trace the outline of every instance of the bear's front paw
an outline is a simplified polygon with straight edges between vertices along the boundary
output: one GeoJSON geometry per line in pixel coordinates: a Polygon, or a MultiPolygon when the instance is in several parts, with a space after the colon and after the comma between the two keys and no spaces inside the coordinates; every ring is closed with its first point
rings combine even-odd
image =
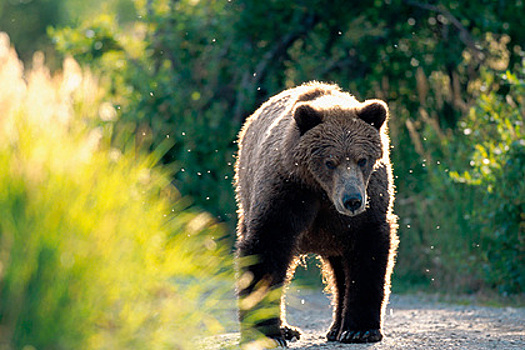
{"type": "Polygon", "coordinates": [[[336,329],[330,329],[326,335],[327,340],[330,341],[337,341],[338,339],[339,330],[338,328],[336,329]]]}
{"type": "Polygon", "coordinates": [[[281,333],[285,340],[292,341],[299,340],[301,335],[301,333],[299,329],[288,325],[286,326],[281,327],[281,333]]]}
{"type": "Polygon", "coordinates": [[[343,343],[366,343],[377,342],[382,339],[382,335],[379,329],[374,329],[370,330],[360,330],[362,331],[355,330],[351,330],[343,331],[339,337],[339,341],[343,343]]]}

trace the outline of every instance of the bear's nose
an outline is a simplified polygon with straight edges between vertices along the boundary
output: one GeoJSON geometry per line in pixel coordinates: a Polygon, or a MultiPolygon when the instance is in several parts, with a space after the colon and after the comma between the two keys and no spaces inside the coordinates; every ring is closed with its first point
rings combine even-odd
{"type": "Polygon", "coordinates": [[[343,198],[343,203],[346,209],[350,210],[350,211],[354,212],[359,208],[361,207],[362,202],[362,198],[361,194],[357,193],[352,193],[354,194],[345,194],[343,198]]]}

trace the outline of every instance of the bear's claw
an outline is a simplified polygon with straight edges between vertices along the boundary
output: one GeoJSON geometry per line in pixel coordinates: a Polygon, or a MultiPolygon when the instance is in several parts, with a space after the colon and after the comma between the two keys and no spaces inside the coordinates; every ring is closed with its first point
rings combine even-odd
{"type": "Polygon", "coordinates": [[[294,327],[288,326],[284,326],[282,327],[281,328],[281,333],[285,340],[292,341],[299,340],[301,335],[301,334],[300,330],[294,327]]]}
{"type": "Polygon", "coordinates": [[[326,337],[328,341],[337,341],[338,339],[338,330],[331,330],[327,333],[326,337]]]}
{"type": "Polygon", "coordinates": [[[381,332],[377,329],[371,329],[373,330],[359,331],[353,330],[343,331],[339,337],[339,341],[343,343],[366,343],[377,342],[381,340],[382,336],[381,332]]]}

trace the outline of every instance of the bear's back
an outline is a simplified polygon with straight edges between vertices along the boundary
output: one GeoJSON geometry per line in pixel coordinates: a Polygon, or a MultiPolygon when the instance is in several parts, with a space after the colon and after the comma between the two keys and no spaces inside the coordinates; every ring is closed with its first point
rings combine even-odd
{"type": "Polygon", "coordinates": [[[239,141],[240,151],[239,158],[243,156],[243,152],[247,158],[253,158],[262,147],[266,147],[279,141],[286,133],[288,128],[296,126],[292,122],[292,112],[296,103],[317,100],[321,101],[326,96],[331,95],[341,102],[355,100],[351,95],[342,92],[338,86],[323,83],[319,83],[314,81],[284,91],[279,94],[272,97],[266,102],[247,119],[239,135],[239,141]]]}
{"type": "Polygon", "coordinates": [[[297,102],[302,102],[311,101],[325,95],[340,93],[339,86],[314,82],[310,82],[284,91],[272,97],[254,112],[246,121],[239,135],[239,142],[242,146],[244,142],[256,141],[256,143],[260,143],[262,137],[269,136],[274,128],[278,126],[282,126],[281,122],[291,123],[291,111],[297,102]]]}

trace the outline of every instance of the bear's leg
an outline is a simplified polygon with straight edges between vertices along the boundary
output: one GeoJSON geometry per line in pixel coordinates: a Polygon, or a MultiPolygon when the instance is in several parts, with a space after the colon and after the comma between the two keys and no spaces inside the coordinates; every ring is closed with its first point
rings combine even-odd
{"type": "Polygon", "coordinates": [[[346,291],[344,305],[343,321],[338,341],[345,343],[361,343],[376,342],[382,340],[381,327],[381,320],[382,306],[385,296],[386,277],[390,247],[389,237],[387,231],[377,228],[373,229],[369,228],[355,234],[358,238],[346,257],[346,291]]]}
{"type": "Polygon", "coordinates": [[[333,322],[326,336],[329,341],[337,341],[341,329],[345,295],[345,275],[344,264],[341,256],[336,257],[329,257],[323,259],[325,266],[322,268],[325,269],[324,273],[326,276],[325,278],[329,283],[333,293],[334,310],[333,313],[333,322]]]}
{"type": "Polygon", "coordinates": [[[238,293],[239,299],[241,331],[241,343],[245,343],[259,338],[263,335],[274,340],[281,346],[286,346],[286,338],[290,339],[298,335],[289,327],[281,330],[280,301],[288,267],[293,259],[292,249],[294,240],[281,239],[288,233],[283,232],[276,227],[267,227],[263,230],[248,233],[242,241],[238,243],[239,269],[238,293]]]}
{"type": "MultiPolygon", "coordinates": [[[[290,325],[286,322],[286,303],[285,292],[283,292],[281,299],[281,332],[286,340],[292,341],[300,339],[301,333],[300,329],[297,328],[290,325]]],[[[287,287],[291,282],[293,278],[296,269],[300,261],[300,257],[295,257],[292,262],[289,266],[284,284],[283,291],[285,291],[287,287]]]]}
{"type": "Polygon", "coordinates": [[[267,193],[259,192],[258,196],[266,200],[252,206],[252,213],[244,213],[243,224],[239,226],[245,231],[240,233],[237,247],[239,276],[238,285],[241,331],[241,344],[260,339],[261,335],[274,340],[277,344],[286,346],[286,338],[298,337],[297,331],[283,324],[280,311],[280,302],[289,267],[294,260],[298,235],[310,226],[316,216],[319,204],[314,194],[298,190],[294,187],[289,189],[280,186],[267,193]],[[251,217],[250,221],[244,220],[245,217],[251,217]]]}

